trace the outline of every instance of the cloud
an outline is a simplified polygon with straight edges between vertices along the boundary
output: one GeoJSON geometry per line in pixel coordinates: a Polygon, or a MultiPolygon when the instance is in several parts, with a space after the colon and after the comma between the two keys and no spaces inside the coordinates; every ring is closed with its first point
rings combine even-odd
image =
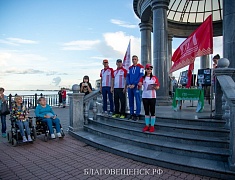
{"type": "Polygon", "coordinates": [[[127,22],[115,19],[111,19],[110,22],[119,26],[127,28],[136,28],[139,26],[132,24],[130,24],[127,22]]]}
{"type": "Polygon", "coordinates": [[[56,86],[58,86],[60,84],[61,80],[61,78],[59,77],[55,77],[57,78],[53,78],[52,83],[56,86]]]}
{"type": "Polygon", "coordinates": [[[20,70],[16,69],[10,69],[12,70],[7,70],[3,73],[12,74],[40,74],[44,73],[44,71],[33,69],[20,70]]]}
{"type": "Polygon", "coordinates": [[[79,40],[81,41],[77,40],[79,41],[74,41],[68,42],[63,44],[64,48],[63,46],[62,50],[89,50],[91,49],[96,45],[100,43],[100,40],[79,40]]]}
{"type": "Polygon", "coordinates": [[[69,75],[66,73],[58,73],[54,71],[50,71],[52,72],[48,72],[47,71],[46,76],[57,75],[69,75]]]}
{"type": "Polygon", "coordinates": [[[0,39],[0,43],[14,46],[19,46],[21,44],[38,44],[38,42],[36,41],[24,39],[18,38],[7,38],[5,39],[0,39]]]}
{"type": "Polygon", "coordinates": [[[8,40],[14,43],[21,44],[38,44],[38,42],[36,41],[24,39],[18,38],[5,38],[8,40]]]}
{"type": "Polygon", "coordinates": [[[103,34],[106,44],[112,48],[114,50],[120,52],[118,53],[124,57],[129,41],[130,39],[131,41],[131,54],[134,55],[134,54],[140,57],[140,46],[141,48],[140,38],[137,38],[133,36],[129,36],[124,33],[125,32],[119,31],[117,32],[111,33],[107,33],[103,34]]]}
{"type": "Polygon", "coordinates": [[[45,74],[46,76],[57,75],[69,75],[66,73],[58,73],[55,71],[44,71],[36,69],[30,69],[20,70],[16,68],[12,68],[10,69],[5,71],[2,73],[9,74],[45,74]]]}

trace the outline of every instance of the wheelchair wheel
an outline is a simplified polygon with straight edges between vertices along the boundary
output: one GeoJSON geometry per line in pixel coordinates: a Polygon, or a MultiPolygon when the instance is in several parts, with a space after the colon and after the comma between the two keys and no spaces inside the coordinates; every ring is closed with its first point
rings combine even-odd
{"type": "Polygon", "coordinates": [[[47,142],[48,140],[48,136],[46,134],[44,137],[44,141],[47,142]]]}
{"type": "Polygon", "coordinates": [[[7,138],[9,143],[13,142],[12,141],[12,133],[13,132],[9,131],[7,133],[7,138]]]}
{"type": "Polygon", "coordinates": [[[17,142],[15,138],[12,138],[12,145],[14,148],[17,144],[17,142]]]}
{"type": "Polygon", "coordinates": [[[35,128],[33,128],[32,133],[32,137],[34,142],[35,141],[37,136],[37,133],[35,128]]]}
{"type": "Polygon", "coordinates": [[[61,138],[64,138],[65,134],[63,130],[61,130],[61,138]]]}

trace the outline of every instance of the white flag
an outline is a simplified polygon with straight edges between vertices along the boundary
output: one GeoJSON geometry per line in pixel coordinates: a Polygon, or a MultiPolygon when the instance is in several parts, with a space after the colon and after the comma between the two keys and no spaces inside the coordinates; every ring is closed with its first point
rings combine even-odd
{"type": "Polygon", "coordinates": [[[131,64],[130,47],[130,42],[132,41],[129,41],[129,43],[124,57],[123,62],[123,66],[127,71],[130,66],[131,64]]]}

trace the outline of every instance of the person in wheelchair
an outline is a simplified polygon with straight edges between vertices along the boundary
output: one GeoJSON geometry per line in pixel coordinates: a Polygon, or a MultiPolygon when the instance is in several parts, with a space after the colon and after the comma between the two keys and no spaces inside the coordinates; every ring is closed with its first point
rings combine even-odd
{"type": "Polygon", "coordinates": [[[33,141],[30,134],[31,134],[29,125],[29,121],[28,116],[29,112],[25,105],[23,104],[22,97],[18,95],[16,96],[15,97],[14,102],[13,102],[10,116],[11,116],[12,119],[16,121],[14,122],[18,125],[20,132],[20,133],[23,139],[23,142],[27,142],[27,141],[31,142],[33,141]],[[26,137],[25,133],[26,130],[27,138],[26,137]],[[24,132],[24,127],[25,129],[25,130],[24,132]]]}
{"type": "Polygon", "coordinates": [[[38,101],[39,104],[38,105],[35,110],[35,114],[37,118],[41,118],[42,123],[43,122],[46,122],[52,139],[55,139],[55,135],[54,133],[53,126],[51,125],[55,124],[55,127],[57,135],[60,138],[62,138],[60,125],[60,121],[57,117],[53,110],[52,111],[52,107],[47,104],[46,101],[45,97],[40,97],[38,101]]]}

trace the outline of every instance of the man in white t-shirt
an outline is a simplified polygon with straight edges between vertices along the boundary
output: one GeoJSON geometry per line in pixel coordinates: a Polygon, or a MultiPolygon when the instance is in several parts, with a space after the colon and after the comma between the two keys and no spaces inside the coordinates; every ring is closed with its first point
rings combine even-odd
{"type": "Polygon", "coordinates": [[[122,60],[118,58],[116,62],[117,68],[114,72],[114,96],[115,114],[111,117],[116,117],[125,118],[125,114],[126,100],[126,82],[127,70],[124,68],[123,67],[122,60]],[[121,111],[120,109],[119,100],[121,104],[121,111]]]}
{"type": "Polygon", "coordinates": [[[106,59],[103,60],[104,69],[102,69],[100,73],[101,81],[100,86],[100,90],[102,94],[103,98],[103,110],[106,115],[108,115],[107,108],[107,94],[109,99],[110,105],[110,115],[112,115],[113,111],[113,87],[113,80],[114,76],[113,73],[113,69],[109,67],[108,60],[106,59]]]}

